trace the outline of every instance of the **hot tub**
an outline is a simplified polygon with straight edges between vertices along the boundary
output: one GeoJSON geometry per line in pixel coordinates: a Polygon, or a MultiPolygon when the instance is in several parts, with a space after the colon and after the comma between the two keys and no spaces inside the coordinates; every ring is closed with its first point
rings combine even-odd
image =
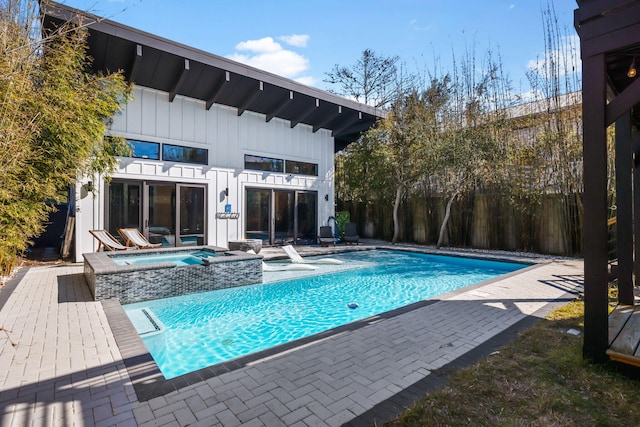
{"type": "Polygon", "coordinates": [[[84,273],[95,300],[102,300],[116,298],[123,304],[182,295],[262,282],[262,261],[260,256],[213,246],[201,246],[184,248],[162,248],[150,250],[139,250],[90,253],[84,254],[84,273]]]}
{"type": "Polygon", "coordinates": [[[177,266],[196,265],[201,265],[209,263],[213,260],[209,258],[220,256],[218,252],[203,249],[195,251],[194,250],[175,252],[158,252],[152,253],[145,251],[141,253],[137,251],[118,255],[108,255],[117,265],[137,265],[159,263],[173,263],[177,266]]]}

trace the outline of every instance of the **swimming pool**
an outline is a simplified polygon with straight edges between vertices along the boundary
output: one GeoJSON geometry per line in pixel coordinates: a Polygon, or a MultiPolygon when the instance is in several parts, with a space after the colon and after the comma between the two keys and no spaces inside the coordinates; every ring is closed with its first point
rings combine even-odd
{"type": "Polygon", "coordinates": [[[143,340],[164,376],[168,379],[212,365],[230,360],[398,308],[523,268],[528,265],[395,251],[378,250],[347,253],[335,255],[353,269],[334,273],[322,274],[334,267],[322,266],[318,271],[318,275],[263,284],[252,285],[122,306],[128,314],[144,308],[163,324],[151,334],[142,334],[143,340]],[[349,308],[350,303],[356,303],[358,308],[349,308]]]}

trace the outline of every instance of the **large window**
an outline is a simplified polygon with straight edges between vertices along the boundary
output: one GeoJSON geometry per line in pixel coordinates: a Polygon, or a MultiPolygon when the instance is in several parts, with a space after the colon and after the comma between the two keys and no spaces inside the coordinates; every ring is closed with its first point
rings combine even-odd
{"type": "Polygon", "coordinates": [[[245,155],[245,169],[246,169],[275,172],[284,172],[284,161],[280,159],[266,157],[251,155],[245,155]]]}
{"type": "Polygon", "coordinates": [[[307,175],[318,176],[318,165],[313,163],[308,163],[304,162],[287,160],[286,163],[286,173],[307,175]]]}
{"type": "Polygon", "coordinates": [[[167,161],[202,164],[208,164],[208,150],[206,149],[167,144],[163,144],[151,142],[132,140],[127,140],[132,150],[132,157],[137,158],[156,160],[161,160],[160,154],[162,153],[162,160],[167,161]]]}
{"type": "Polygon", "coordinates": [[[132,157],[137,158],[160,160],[160,144],[158,143],[146,142],[134,140],[127,140],[132,150],[132,157]]]}
{"type": "Polygon", "coordinates": [[[273,172],[285,172],[291,174],[297,174],[314,176],[318,176],[318,164],[298,161],[288,160],[245,154],[245,169],[273,172]]]}
{"type": "Polygon", "coordinates": [[[163,144],[162,147],[162,160],[169,161],[190,163],[203,164],[208,164],[208,150],[199,148],[187,147],[175,145],[163,144]]]}

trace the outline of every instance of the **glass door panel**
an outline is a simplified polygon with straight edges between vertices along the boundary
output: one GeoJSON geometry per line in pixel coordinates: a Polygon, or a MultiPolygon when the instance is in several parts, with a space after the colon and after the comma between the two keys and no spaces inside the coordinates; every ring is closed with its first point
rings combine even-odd
{"type": "Polygon", "coordinates": [[[312,244],[316,243],[317,231],[317,193],[313,192],[297,192],[296,214],[296,223],[297,227],[296,236],[296,244],[312,244]]]}
{"type": "Polygon", "coordinates": [[[275,232],[273,240],[273,244],[285,244],[295,242],[295,192],[291,191],[278,191],[274,191],[275,198],[273,219],[275,232]]]}
{"type": "Polygon", "coordinates": [[[119,236],[117,230],[121,228],[136,228],[141,229],[141,210],[140,199],[141,187],[140,183],[112,182],[109,187],[108,193],[107,228],[110,233],[115,237],[119,236]]]}
{"type": "Polygon", "coordinates": [[[205,220],[206,216],[205,207],[205,188],[197,186],[178,185],[179,201],[179,224],[178,237],[177,241],[181,246],[200,245],[205,244],[205,220]]]}
{"type": "Polygon", "coordinates": [[[176,241],[176,184],[160,184],[152,183],[147,186],[148,192],[146,212],[148,216],[143,233],[148,233],[148,238],[151,243],[161,243],[165,246],[175,246],[180,243],[176,241]]]}
{"type": "Polygon", "coordinates": [[[253,189],[247,189],[246,196],[246,221],[245,236],[249,239],[262,239],[264,244],[271,244],[270,231],[270,220],[271,190],[253,189]]]}

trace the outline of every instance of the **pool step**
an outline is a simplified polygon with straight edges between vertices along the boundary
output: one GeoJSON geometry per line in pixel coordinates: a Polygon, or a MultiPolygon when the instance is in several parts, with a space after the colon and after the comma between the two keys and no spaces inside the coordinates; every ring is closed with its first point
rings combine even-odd
{"type": "Polygon", "coordinates": [[[143,308],[128,310],[127,314],[134,326],[140,336],[148,336],[162,332],[165,328],[161,321],[157,318],[150,308],[143,308]]]}

